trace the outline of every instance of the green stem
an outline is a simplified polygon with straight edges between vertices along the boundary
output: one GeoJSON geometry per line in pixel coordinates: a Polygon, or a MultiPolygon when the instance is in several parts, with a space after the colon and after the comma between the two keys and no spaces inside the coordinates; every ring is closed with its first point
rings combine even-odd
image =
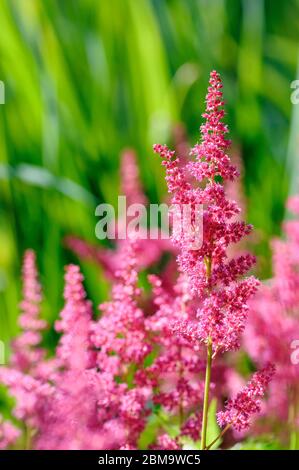
{"type": "Polygon", "coordinates": [[[289,414],[288,418],[289,426],[290,439],[289,444],[289,450],[296,450],[297,448],[297,431],[296,426],[297,406],[297,396],[296,389],[291,389],[290,394],[290,399],[289,414]]]}
{"type": "Polygon", "coordinates": [[[229,430],[232,425],[232,423],[230,423],[226,425],[226,426],[221,432],[209,445],[205,447],[205,450],[209,450],[219,439],[223,437],[225,433],[229,430]]]}
{"type": "Polygon", "coordinates": [[[201,450],[204,450],[206,447],[207,429],[208,421],[209,397],[210,385],[211,378],[212,356],[212,342],[209,337],[207,347],[207,362],[206,366],[205,385],[204,395],[203,416],[202,422],[201,439],[201,450]]]}
{"type": "Polygon", "coordinates": [[[24,434],[24,450],[30,450],[31,446],[31,435],[32,431],[30,427],[26,424],[25,423],[24,434]]]}

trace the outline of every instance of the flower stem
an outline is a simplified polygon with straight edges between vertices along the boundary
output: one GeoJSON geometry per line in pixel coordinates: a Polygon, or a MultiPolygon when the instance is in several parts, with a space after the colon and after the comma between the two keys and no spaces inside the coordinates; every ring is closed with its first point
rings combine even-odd
{"type": "Polygon", "coordinates": [[[232,425],[232,423],[228,423],[226,426],[220,433],[209,445],[205,447],[205,450],[209,450],[220,438],[222,438],[225,433],[229,430],[232,425]]]}
{"type": "Polygon", "coordinates": [[[32,432],[31,428],[26,424],[25,423],[24,432],[24,450],[30,450],[31,446],[31,442],[32,432]]]}
{"type": "Polygon", "coordinates": [[[290,394],[290,399],[289,414],[288,418],[289,424],[289,431],[290,435],[289,450],[296,450],[297,448],[297,434],[296,424],[297,408],[296,389],[291,389],[290,394]]]}
{"type": "Polygon", "coordinates": [[[202,424],[201,437],[201,450],[204,450],[206,447],[207,429],[208,421],[209,397],[210,385],[211,378],[212,358],[212,342],[209,337],[207,347],[207,362],[206,366],[205,385],[204,395],[203,414],[202,424]]]}

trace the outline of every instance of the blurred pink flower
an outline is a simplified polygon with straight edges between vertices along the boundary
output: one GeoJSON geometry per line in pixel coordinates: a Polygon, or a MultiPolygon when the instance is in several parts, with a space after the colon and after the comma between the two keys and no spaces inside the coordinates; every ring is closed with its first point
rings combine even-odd
{"type": "Polygon", "coordinates": [[[0,416],[0,450],[6,449],[7,448],[16,442],[16,441],[19,437],[21,433],[18,428],[15,427],[12,423],[8,421],[4,421],[1,415],[0,416]]]}
{"type": "Polygon", "coordinates": [[[40,305],[42,298],[41,291],[41,287],[39,283],[36,265],[36,258],[35,253],[31,250],[27,250],[24,256],[22,273],[23,281],[23,299],[20,305],[21,310],[21,314],[19,318],[19,325],[22,331],[20,335],[13,341],[12,348],[11,364],[16,368],[22,371],[27,371],[35,367],[41,362],[45,355],[45,350],[39,346],[42,338],[41,334],[47,327],[47,322],[40,318],[40,305]]]}
{"type": "MultiPolygon", "coordinates": [[[[287,420],[291,406],[297,406],[298,398],[297,391],[299,375],[299,366],[292,359],[292,343],[299,339],[299,319],[298,315],[299,303],[299,222],[298,217],[284,222],[284,229],[285,235],[283,239],[275,239],[272,244],[273,254],[273,277],[263,284],[257,296],[251,301],[250,308],[249,321],[244,340],[244,345],[250,356],[257,365],[270,361],[276,365],[276,374],[270,386],[270,390],[266,413],[270,416],[287,420]]],[[[287,205],[295,214],[299,214],[298,197],[294,197],[289,200],[287,205]]]]}

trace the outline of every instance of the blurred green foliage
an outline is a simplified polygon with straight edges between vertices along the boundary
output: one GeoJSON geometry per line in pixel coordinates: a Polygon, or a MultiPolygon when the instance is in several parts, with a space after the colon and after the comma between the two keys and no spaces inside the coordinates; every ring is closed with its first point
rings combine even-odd
{"type": "MultiPolygon", "coordinates": [[[[0,78],[5,84],[6,102],[0,108],[0,337],[6,341],[16,333],[16,319],[20,294],[19,276],[21,255],[26,247],[36,249],[45,293],[44,313],[51,322],[56,317],[62,302],[62,285],[63,265],[75,258],[62,245],[65,234],[75,234],[95,242],[95,206],[102,201],[116,203],[119,184],[119,153],[125,146],[137,149],[143,184],[152,203],[160,200],[165,192],[160,162],[153,155],[151,148],[154,142],[171,142],[174,123],[185,122],[191,144],[197,140],[209,72],[214,68],[222,74],[231,135],[243,158],[245,167],[245,188],[248,201],[248,219],[258,230],[258,242],[255,248],[260,258],[260,275],[269,276],[269,238],[278,233],[295,163],[293,159],[297,132],[290,133],[292,112],[290,84],[296,77],[298,55],[299,1],[275,2],[268,0],[33,0],[2,0],[0,8],[0,78]]],[[[92,264],[83,263],[88,293],[96,304],[107,296],[107,283],[92,264]]]]}

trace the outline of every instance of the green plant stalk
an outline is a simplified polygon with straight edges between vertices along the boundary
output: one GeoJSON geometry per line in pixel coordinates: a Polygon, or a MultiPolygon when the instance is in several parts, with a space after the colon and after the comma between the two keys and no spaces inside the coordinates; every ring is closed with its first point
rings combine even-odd
{"type": "Polygon", "coordinates": [[[207,434],[208,418],[209,400],[209,396],[211,376],[212,362],[212,342],[209,337],[207,347],[207,362],[206,366],[205,385],[204,395],[203,416],[202,422],[201,439],[201,450],[204,450],[207,446],[206,442],[207,434]]]}
{"type": "Polygon", "coordinates": [[[288,418],[289,424],[289,431],[290,435],[289,444],[289,450],[297,450],[298,448],[298,430],[297,432],[295,421],[296,423],[297,409],[297,394],[296,387],[295,389],[291,389],[290,394],[290,399],[289,414],[288,418]]]}
{"type": "Polygon", "coordinates": [[[226,425],[226,426],[220,433],[210,444],[205,447],[205,450],[209,450],[217,441],[223,437],[225,433],[229,430],[232,425],[232,423],[230,423],[226,425]]]}
{"type": "Polygon", "coordinates": [[[24,432],[24,450],[30,450],[31,446],[32,430],[28,425],[25,425],[24,432]]]}

